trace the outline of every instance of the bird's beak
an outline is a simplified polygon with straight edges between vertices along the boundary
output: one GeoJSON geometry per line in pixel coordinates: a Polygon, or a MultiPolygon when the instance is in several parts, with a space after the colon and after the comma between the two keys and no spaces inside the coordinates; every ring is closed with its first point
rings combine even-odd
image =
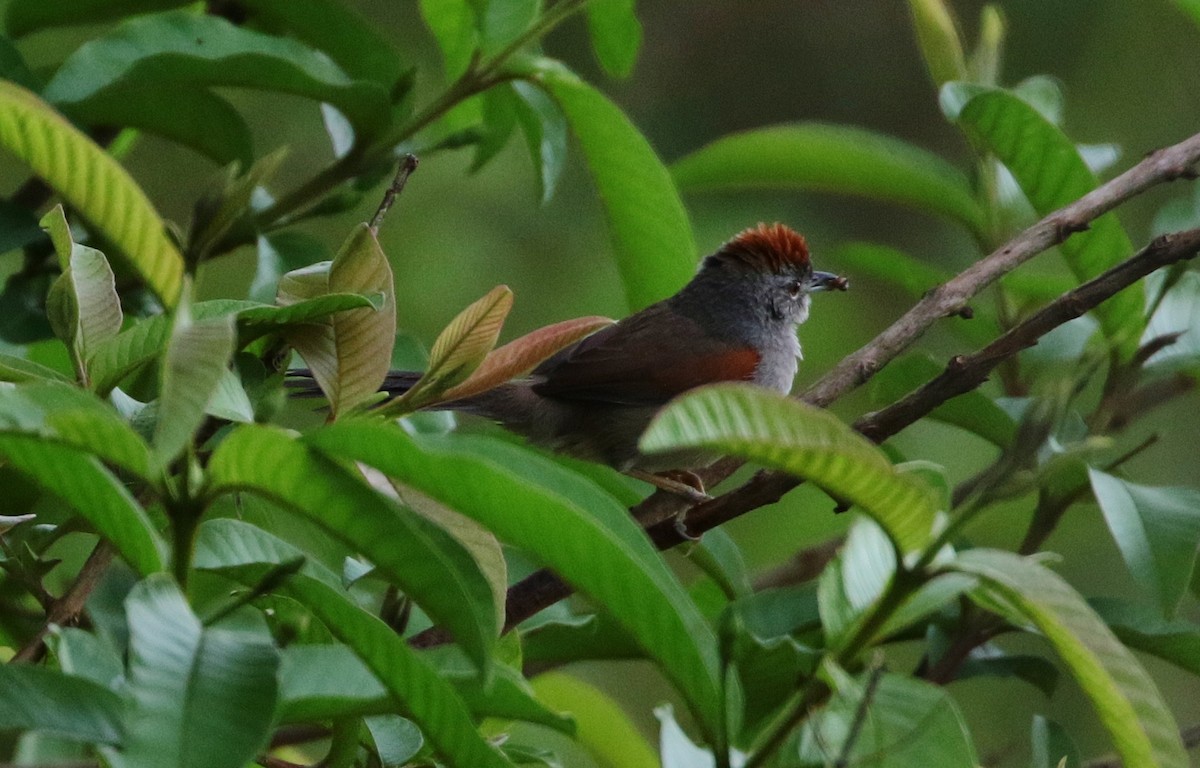
{"type": "Polygon", "coordinates": [[[814,271],[810,277],[808,283],[808,291],[813,292],[834,290],[843,291],[848,290],[849,282],[847,278],[828,272],[818,271],[814,271]]]}

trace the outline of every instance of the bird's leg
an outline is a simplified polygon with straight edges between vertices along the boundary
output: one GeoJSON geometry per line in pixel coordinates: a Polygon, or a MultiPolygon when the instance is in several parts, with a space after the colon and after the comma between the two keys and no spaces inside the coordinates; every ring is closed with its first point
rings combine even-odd
{"type": "MultiPolygon", "coordinates": [[[[682,497],[696,504],[712,501],[712,497],[705,491],[703,481],[696,473],[686,470],[674,470],[661,474],[657,474],[635,469],[625,471],[627,475],[651,484],[660,489],[682,497]]],[[[674,523],[676,531],[685,539],[694,540],[698,539],[687,531],[685,517],[688,509],[684,509],[675,516],[674,523]]]]}

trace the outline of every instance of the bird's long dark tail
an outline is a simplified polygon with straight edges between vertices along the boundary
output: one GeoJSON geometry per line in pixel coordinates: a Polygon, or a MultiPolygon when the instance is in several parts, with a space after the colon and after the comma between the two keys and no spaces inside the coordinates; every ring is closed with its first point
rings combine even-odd
{"type": "MultiPolygon", "coordinates": [[[[293,396],[303,398],[323,397],[323,393],[309,368],[288,369],[285,384],[293,396]]],[[[380,391],[388,392],[389,397],[394,397],[404,394],[416,383],[421,376],[421,372],[395,370],[388,373],[380,387],[380,391]]]]}

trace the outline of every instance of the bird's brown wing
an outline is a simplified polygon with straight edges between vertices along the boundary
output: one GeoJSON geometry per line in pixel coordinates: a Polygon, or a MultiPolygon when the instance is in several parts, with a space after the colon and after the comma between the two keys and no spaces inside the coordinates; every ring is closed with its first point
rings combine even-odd
{"type": "Polygon", "coordinates": [[[533,374],[540,380],[532,387],[538,394],[555,398],[632,405],[658,405],[691,388],[720,381],[751,380],[761,355],[752,348],[714,339],[694,322],[677,314],[665,318],[672,311],[661,305],[657,305],[588,337],[540,366],[533,374]],[[664,333],[663,326],[668,324],[671,331],[664,333]]]}

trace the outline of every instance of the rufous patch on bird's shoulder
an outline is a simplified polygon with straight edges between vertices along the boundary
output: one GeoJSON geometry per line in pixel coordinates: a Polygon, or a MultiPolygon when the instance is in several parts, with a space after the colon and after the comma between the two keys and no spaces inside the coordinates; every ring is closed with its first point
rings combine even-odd
{"type": "Polygon", "coordinates": [[[665,392],[670,392],[672,396],[705,384],[726,381],[748,381],[752,379],[761,359],[761,354],[752,347],[734,347],[714,353],[697,356],[685,365],[675,365],[663,366],[654,371],[651,376],[656,386],[665,392]]]}
{"type": "Polygon", "coordinates": [[[808,247],[804,237],[785,225],[778,223],[769,225],[761,223],[759,225],[742,231],[723,245],[717,255],[738,260],[749,266],[778,273],[788,269],[807,269],[810,263],[808,247]]]}

